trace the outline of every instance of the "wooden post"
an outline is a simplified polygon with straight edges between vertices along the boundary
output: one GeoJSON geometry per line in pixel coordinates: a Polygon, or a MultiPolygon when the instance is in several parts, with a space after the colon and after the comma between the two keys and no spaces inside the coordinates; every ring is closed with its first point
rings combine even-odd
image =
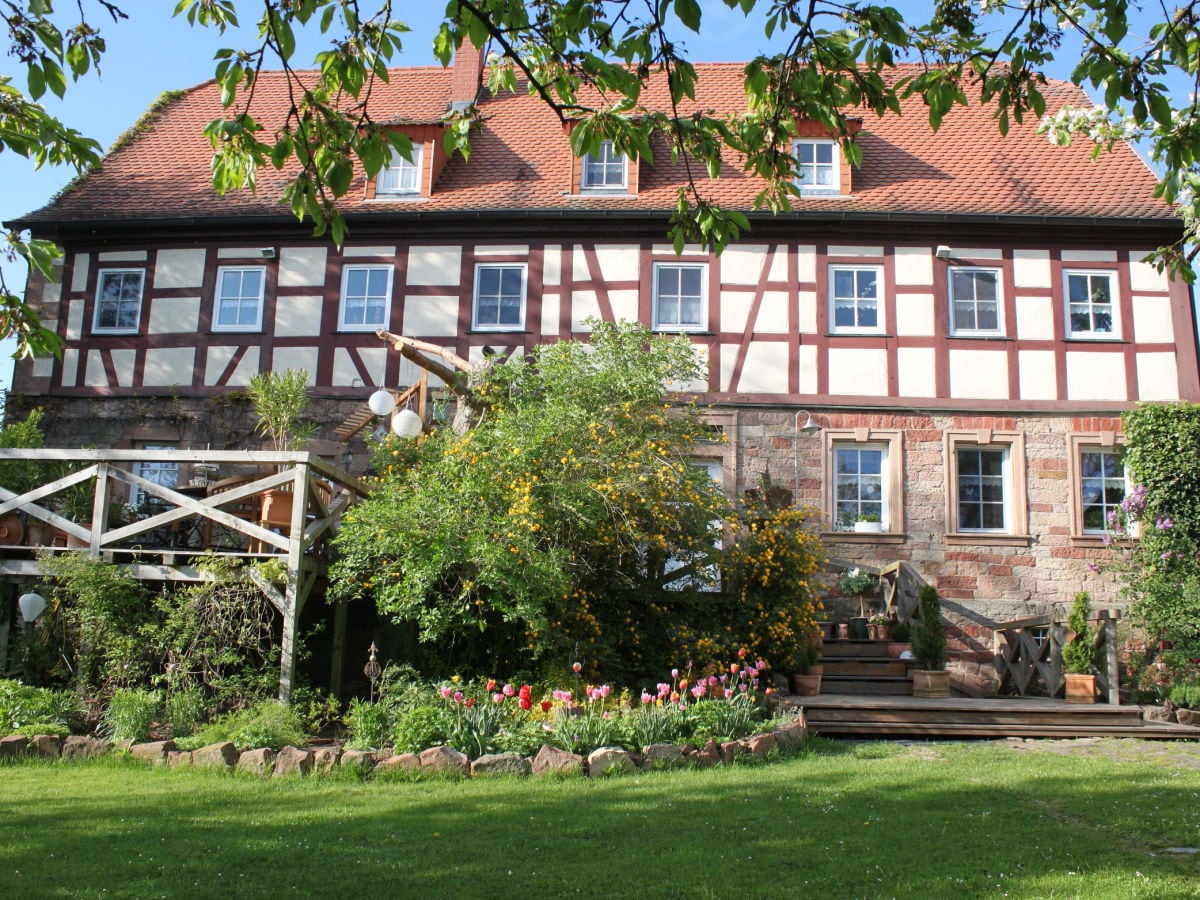
{"type": "Polygon", "coordinates": [[[1065,641],[1065,630],[1060,623],[1056,622],[1049,627],[1048,638],[1051,644],[1049,660],[1049,677],[1047,686],[1048,696],[1053,697],[1057,696],[1060,690],[1065,690],[1063,673],[1062,652],[1062,647],[1065,641]]]}
{"type": "Polygon", "coordinates": [[[1119,686],[1119,664],[1117,642],[1117,627],[1115,618],[1111,616],[1106,616],[1103,624],[1106,649],[1108,680],[1108,703],[1112,705],[1119,705],[1120,701],[1119,686]]]}
{"type": "Polygon", "coordinates": [[[347,626],[347,602],[337,602],[334,608],[334,623],[332,656],[330,680],[330,691],[336,697],[341,697],[345,654],[345,645],[347,626]]]}
{"type": "Polygon", "coordinates": [[[309,471],[308,464],[300,463],[294,466],[293,501],[286,563],[287,567],[287,581],[282,628],[279,699],[288,703],[294,686],[297,649],[298,622],[304,598],[301,592],[301,568],[303,561],[303,542],[307,507],[309,471]]]}

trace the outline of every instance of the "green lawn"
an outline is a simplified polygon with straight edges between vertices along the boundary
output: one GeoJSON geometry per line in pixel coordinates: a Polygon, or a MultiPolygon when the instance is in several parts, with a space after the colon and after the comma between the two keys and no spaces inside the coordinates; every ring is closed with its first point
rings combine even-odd
{"type": "Polygon", "coordinates": [[[817,742],[812,752],[780,763],[597,780],[362,782],[333,779],[255,780],[196,771],[150,770],[124,763],[22,764],[0,767],[0,896],[250,897],[285,895],[344,897],[957,897],[963,894],[1020,897],[1200,897],[1200,855],[1168,854],[1169,847],[1200,847],[1200,770],[1164,758],[1122,762],[1017,750],[1005,745],[845,745],[817,742]]]}

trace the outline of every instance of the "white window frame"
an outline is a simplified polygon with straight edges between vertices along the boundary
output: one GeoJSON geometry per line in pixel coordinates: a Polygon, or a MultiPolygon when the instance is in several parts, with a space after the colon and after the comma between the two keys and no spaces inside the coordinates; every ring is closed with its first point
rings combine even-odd
{"type": "Polygon", "coordinates": [[[372,332],[381,328],[385,329],[389,326],[392,302],[394,266],[390,265],[370,264],[348,264],[343,267],[339,302],[338,329],[344,332],[372,332]],[[346,320],[349,281],[352,273],[359,271],[371,272],[377,270],[386,272],[386,287],[383,297],[384,303],[382,321],[367,321],[366,311],[367,301],[374,296],[369,291],[363,294],[364,306],[364,321],[360,323],[351,323],[346,320]]]}
{"type": "MultiPolygon", "coordinates": [[[[1063,269],[1063,298],[1066,336],[1070,339],[1093,340],[1120,340],[1121,334],[1120,309],[1117,272],[1110,269],[1063,269]],[[1108,282],[1111,331],[1099,331],[1092,328],[1076,330],[1072,313],[1072,306],[1077,304],[1072,304],[1070,288],[1072,278],[1078,277],[1095,278],[1105,278],[1108,282]]],[[[1089,322],[1094,322],[1095,309],[1096,305],[1089,298],[1087,302],[1089,322]]]]}
{"type": "Polygon", "coordinates": [[[792,149],[796,164],[796,184],[802,195],[840,194],[841,190],[840,178],[841,166],[840,148],[836,141],[828,139],[815,139],[801,138],[793,141],[792,149]],[[811,148],[812,161],[801,161],[802,150],[806,147],[811,148]],[[824,162],[818,159],[819,153],[824,149],[829,149],[830,161],[824,162]],[[819,183],[819,177],[822,172],[828,173],[828,183],[819,183]]]}
{"type": "MultiPolygon", "coordinates": [[[[104,334],[136,334],[140,328],[140,318],[143,304],[146,272],[144,268],[107,268],[98,270],[97,276],[93,328],[93,333],[104,334]],[[102,306],[105,302],[103,296],[106,276],[126,276],[135,274],[138,278],[137,309],[133,326],[104,326],[100,324],[102,306]]],[[[121,305],[128,301],[116,300],[119,315],[121,305]]]]}
{"type": "Polygon", "coordinates": [[[422,190],[424,149],[423,143],[414,141],[411,145],[412,160],[405,159],[394,146],[390,148],[390,155],[388,164],[380,170],[376,177],[375,196],[380,197],[411,196],[420,194],[422,190]]]}
{"type": "MultiPolygon", "coordinates": [[[[663,584],[663,590],[685,590],[691,588],[701,592],[720,592],[722,588],[722,578],[719,564],[714,562],[695,573],[691,573],[663,584]]],[[[705,471],[712,481],[725,493],[726,480],[724,460],[712,458],[692,458],[690,464],[705,471]]],[[[698,552],[668,556],[663,565],[664,575],[685,567],[703,556],[698,552]]],[[[715,535],[713,543],[714,548],[719,550],[723,544],[723,523],[719,518],[710,523],[715,535]]]]}
{"type": "MultiPolygon", "coordinates": [[[[707,329],[708,297],[708,267],[706,263],[662,263],[654,263],[652,274],[653,308],[652,312],[653,330],[671,332],[703,332],[707,329]],[[699,305],[699,321],[695,323],[672,322],[663,320],[659,283],[659,273],[668,270],[698,270],[700,274],[700,284],[698,297],[699,305]]],[[[678,293],[672,298],[679,302],[680,315],[676,317],[681,319],[683,293],[678,293]]]]}
{"type": "MultiPolygon", "coordinates": [[[[947,292],[949,301],[950,333],[955,336],[1003,336],[1005,332],[1004,323],[1004,308],[1001,271],[996,268],[973,266],[953,266],[947,269],[947,292]],[[995,280],[995,310],[996,326],[990,329],[984,328],[958,328],[956,304],[960,301],[973,304],[975,311],[975,320],[978,325],[980,302],[977,297],[967,298],[957,298],[955,291],[955,274],[977,275],[982,274],[992,275],[995,280]]],[[[977,291],[977,283],[972,279],[973,289],[977,291]]]]}
{"type": "MultiPolygon", "coordinates": [[[[884,271],[883,266],[833,263],[828,267],[828,313],[831,333],[840,334],[883,334],[885,319],[885,298],[884,271]],[[876,293],[874,299],[876,307],[876,324],[872,326],[837,324],[837,308],[839,298],[836,294],[836,273],[848,271],[855,273],[856,291],[858,273],[874,272],[876,293]]],[[[859,320],[859,301],[873,298],[853,296],[841,299],[854,301],[855,321],[859,320]]]]}
{"type": "Polygon", "coordinates": [[[870,428],[828,428],[823,431],[822,474],[823,507],[825,512],[827,532],[831,540],[841,540],[855,533],[852,526],[840,526],[838,522],[837,487],[837,454],[840,449],[882,449],[884,453],[881,463],[881,491],[883,502],[881,516],[882,532],[861,533],[858,539],[865,540],[897,539],[904,527],[904,474],[903,470],[904,434],[902,430],[870,428]]]}
{"type": "MultiPolygon", "coordinates": [[[[1101,453],[1121,457],[1124,441],[1122,436],[1114,432],[1073,434],[1069,436],[1068,474],[1071,494],[1071,531],[1073,536],[1096,541],[1111,530],[1105,513],[1102,527],[1088,527],[1085,522],[1086,508],[1083,495],[1083,454],[1088,453],[1101,453]]],[[[1121,477],[1124,496],[1128,496],[1133,487],[1123,461],[1121,477]]],[[[1107,504],[1101,504],[1103,510],[1113,508],[1107,504]]]]}
{"type": "Polygon", "coordinates": [[[625,155],[616,151],[612,141],[601,141],[599,152],[595,154],[589,153],[585,154],[581,161],[579,189],[581,193],[626,193],[628,189],[628,160],[625,155]],[[590,184],[590,174],[594,171],[600,173],[602,177],[601,184],[590,184]],[[620,183],[609,182],[608,177],[619,168],[620,183]]]}
{"type": "Polygon", "coordinates": [[[218,267],[213,311],[212,330],[224,332],[252,332],[261,330],[262,324],[266,277],[266,268],[261,266],[224,266],[218,267]],[[222,294],[226,274],[237,274],[241,277],[238,284],[244,287],[244,275],[251,272],[259,274],[259,284],[257,296],[241,294],[229,299],[222,294]],[[220,321],[223,301],[232,300],[238,303],[239,319],[242,304],[251,301],[255,303],[256,315],[251,323],[222,324],[220,321]]]}
{"type": "MultiPolygon", "coordinates": [[[[1011,506],[1012,484],[1011,461],[1011,447],[1004,445],[979,445],[963,442],[956,445],[954,450],[953,473],[956,498],[954,513],[955,531],[959,533],[987,533],[1006,534],[1011,533],[1013,523],[1011,506]],[[999,454],[1000,460],[1000,480],[1001,494],[999,505],[1002,516],[1002,524],[998,526],[967,526],[963,525],[962,506],[964,501],[962,497],[963,479],[958,455],[960,452],[980,454],[999,454]]],[[[974,505],[979,507],[981,512],[985,506],[996,506],[995,501],[986,501],[980,498],[974,505]]]]}
{"type": "MultiPolygon", "coordinates": [[[[523,331],[525,327],[527,304],[528,280],[527,263],[477,263],[475,267],[472,308],[472,331],[523,331]],[[520,270],[521,279],[519,315],[516,323],[480,322],[480,289],[481,277],[484,272],[491,269],[510,270],[520,270]]],[[[501,292],[496,295],[498,319],[501,307],[498,300],[505,295],[501,292]]]]}
{"type": "MultiPolygon", "coordinates": [[[[831,470],[833,479],[831,516],[833,529],[840,532],[854,532],[854,518],[843,521],[839,509],[840,498],[839,483],[842,476],[838,464],[839,454],[846,452],[854,452],[871,451],[880,453],[880,464],[877,476],[879,483],[879,520],[884,531],[890,531],[889,500],[890,487],[889,444],[877,442],[867,442],[835,441],[832,446],[831,470]]],[[[872,503],[875,501],[864,501],[861,496],[862,477],[863,472],[855,473],[860,495],[854,503],[860,511],[864,502],[872,503]]]]}

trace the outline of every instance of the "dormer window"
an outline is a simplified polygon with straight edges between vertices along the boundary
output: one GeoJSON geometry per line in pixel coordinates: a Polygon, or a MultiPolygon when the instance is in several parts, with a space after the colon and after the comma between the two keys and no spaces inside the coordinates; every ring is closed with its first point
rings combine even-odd
{"type": "Polygon", "coordinates": [[[388,165],[379,172],[376,182],[375,197],[415,195],[421,193],[421,179],[423,155],[423,144],[414,141],[411,150],[411,159],[405,159],[395,148],[391,148],[391,155],[388,165]]]}
{"type": "Polygon", "coordinates": [[[598,150],[594,153],[589,153],[583,156],[580,189],[586,192],[625,192],[627,188],[627,172],[626,157],[614,148],[612,141],[602,141],[598,150]]]}
{"type": "Polygon", "coordinates": [[[793,142],[793,151],[797,165],[797,178],[796,182],[802,193],[839,193],[841,188],[840,181],[840,162],[838,149],[835,140],[824,140],[802,139],[793,142]]]}

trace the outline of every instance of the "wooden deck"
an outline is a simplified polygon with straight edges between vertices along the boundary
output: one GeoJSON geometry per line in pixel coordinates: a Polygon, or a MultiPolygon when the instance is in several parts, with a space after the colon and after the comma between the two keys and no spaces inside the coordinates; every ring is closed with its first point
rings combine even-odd
{"type": "Polygon", "coordinates": [[[810,697],[786,696],[780,701],[783,709],[804,709],[810,728],[822,736],[867,739],[908,738],[944,739],[996,739],[1014,737],[1061,738],[1115,736],[1160,740],[1188,739],[1200,741],[1200,728],[1143,720],[1140,706],[1115,706],[1107,704],[1073,704],[1050,698],[920,698],[909,696],[822,694],[810,697]]]}

